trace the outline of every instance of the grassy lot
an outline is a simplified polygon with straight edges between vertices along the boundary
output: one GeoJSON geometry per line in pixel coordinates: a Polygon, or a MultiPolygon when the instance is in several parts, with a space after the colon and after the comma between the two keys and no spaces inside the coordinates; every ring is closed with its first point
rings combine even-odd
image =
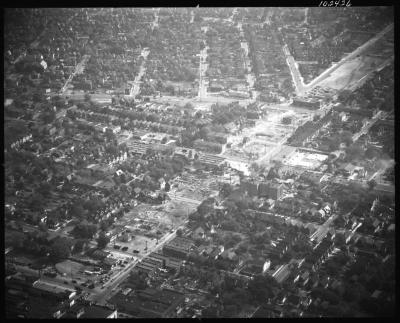
{"type": "Polygon", "coordinates": [[[64,261],[56,264],[56,268],[58,272],[67,274],[69,277],[72,273],[73,276],[83,276],[85,275],[78,272],[86,270],[90,270],[92,268],[86,269],[87,266],[84,265],[70,260],[66,260],[64,261]]]}

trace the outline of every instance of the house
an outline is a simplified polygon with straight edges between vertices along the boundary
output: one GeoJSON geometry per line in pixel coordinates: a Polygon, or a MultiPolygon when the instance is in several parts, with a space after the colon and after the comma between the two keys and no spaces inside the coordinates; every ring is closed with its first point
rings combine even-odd
{"type": "Polygon", "coordinates": [[[224,251],[224,246],[222,245],[215,247],[212,251],[210,255],[210,258],[215,259],[217,259],[219,255],[220,256],[224,251]]]}
{"type": "Polygon", "coordinates": [[[238,260],[238,257],[236,253],[231,249],[225,249],[220,255],[221,258],[224,259],[228,259],[232,261],[234,261],[238,260]]]}
{"type": "Polygon", "coordinates": [[[281,265],[272,275],[272,276],[278,283],[282,283],[283,282],[290,276],[291,272],[288,264],[284,264],[286,265],[281,265]]]}

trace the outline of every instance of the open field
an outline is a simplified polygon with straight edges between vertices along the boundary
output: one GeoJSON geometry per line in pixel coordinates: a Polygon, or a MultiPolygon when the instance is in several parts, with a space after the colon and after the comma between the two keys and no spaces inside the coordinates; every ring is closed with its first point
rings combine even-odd
{"type": "Polygon", "coordinates": [[[86,266],[80,263],[69,260],[64,261],[56,264],[55,268],[56,267],[57,271],[61,273],[61,274],[65,274],[69,276],[73,276],[77,277],[86,278],[82,272],[85,270],[94,270],[93,266],[86,266]]]}
{"type": "Polygon", "coordinates": [[[325,87],[329,87],[334,89],[339,90],[345,89],[351,86],[369,73],[373,71],[379,65],[384,61],[384,59],[376,58],[365,56],[360,56],[346,62],[341,66],[333,72],[324,80],[320,84],[320,86],[325,87]]]}
{"type": "MultiPolygon", "coordinates": [[[[309,110],[298,110],[286,105],[278,105],[264,106],[267,112],[266,116],[261,119],[257,120],[255,126],[243,129],[241,133],[229,136],[228,141],[232,146],[224,151],[223,156],[227,158],[228,162],[234,161],[249,164],[256,161],[264,165],[273,155],[278,153],[283,144],[296,128],[307,120],[312,116],[313,112],[309,110]],[[282,124],[283,117],[289,117],[291,120],[290,124],[282,124]],[[245,137],[249,138],[247,142],[243,146],[242,144],[245,137]]],[[[231,167],[238,168],[238,164],[231,167]]]]}
{"type": "MultiPolygon", "coordinates": [[[[125,260],[126,258],[130,258],[135,254],[139,256],[146,253],[146,245],[148,249],[154,248],[157,243],[156,238],[150,238],[139,234],[135,234],[131,241],[124,242],[116,239],[115,243],[110,243],[105,250],[112,254],[113,258],[118,259],[125,260]],[[125,252],[120,250],[125,247],[129,248],[125,252]],[[114,245],[120,246],[120,249],[114,249],[114,245]],[[134,249],[138,251],[138,253],[133,253],[134,249]],[[146,244],[147,241],[147,246],[146,244]]],[[[127,229],[132,228],[128,226],[127,229]]]]}
{"type": "MultiPolygon", "coordinates": [[[[66,98],[69,98],[78,101],[83,101],[84,99],[84,95],[85,95],[84,91],[78,91],[68,90],[59,96],[66,98]]],[[[90,96],[92,101],[99,103],[111,103],[111,95],[106,93],[95,93],[91,94],[89,93],[90,96]]]]}
{"type": "Polygon", "coordinates": [[[292,166],[298,166],[310,169],[314,169],[318,167],[322,162],[328,158],[328,156],[326,155],[321,154],[304,152],[300,151],[296,151],[292,153],[287,157],[287,158],[283,160],[283,164],[285,165],[292,166]]]}

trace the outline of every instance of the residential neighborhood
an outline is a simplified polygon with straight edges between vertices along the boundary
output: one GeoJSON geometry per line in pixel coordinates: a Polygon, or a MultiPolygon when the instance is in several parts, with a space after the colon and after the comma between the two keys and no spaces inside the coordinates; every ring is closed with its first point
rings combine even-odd
{"type": "Polygon", "coordinates": [[[4,8],[4,187],[5,319],[24,318],[180,318],[393,317],[395,313],[395,207],[394,20],[393,7],[349,7],[337,5],[333,8],[272,7],[50,8],[4,8]]]}

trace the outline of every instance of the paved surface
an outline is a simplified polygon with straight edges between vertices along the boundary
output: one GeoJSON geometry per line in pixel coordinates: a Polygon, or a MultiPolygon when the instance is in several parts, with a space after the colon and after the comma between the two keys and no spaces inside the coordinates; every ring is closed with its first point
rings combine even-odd
{"type": "Polygon", "coordinates": [[[293,81],[295,86],[296,94],[300,96],[304,94],[305,90],[305,88],[304,84],[302,80],[302,77],[297,66],[296,67],[296,62],[294,58],[291,54],[287,45],[285,44],[283,47],[283,51],[288,65],[292,76],[293,81]]]}
{"type": "Polygon", "coordinates": [[[333,72],[349,60],[353,59],[362,53],[373,45],[383,37],[387,33],[393,29],[394,24],[391,24],[385,28],[374,37],[343,58],[337,63],[328,68],[308,84],[304,84],[302,77],[295,60],[291,54],[287,45],[285,44],[283,47],[283,51],[285,55],[287,63],[289,67],[295,87],[297,95],[301,96],[306,92],[311,90],[315,87],[333,72]]]}
{"type": "Polygon", "coordinates": [[[150,51],[148,48],[143,48],[141,54],[141,55],[144,59],[141,64],[140,69],[138,74],[133,82],[130,92],[129,96],[134,98],[139,94],[140,90],[140,83],[142,78],[145,73],[146,69],[145,64],[150,51]]]}
{"type": "Polygon", "coordinates": [[[394,56],[391,57],[383,62],[375,69],[371,71],[362,77],[352,85],[351,86],[349,89],[350,91],[354,91],[358,88],[362,86],[375,72],[379,72],[380,71],[385,67],[394,61],[394,56]]]}
{"type": "Polygon", "coordinates": [[[382,112],[384,111],[379,111],[375,116],[362,127],[358,133],[354,134],[352,138],[353,142],[356,142],[363,134],[367,134],[370,128],[380,119],[386,116],[386,113],[382,112]]]}
{"type": "Polygon", "coordinates": [[[97,288],[93,290],[92,295],[89,296],[88,299],[95,302],[99,304],[106,304],[106,301],[110,298],[116,293],[118,293],[117,286],[128,277],[132,269],[143,259],[153,252],[161,248],[166,243],[171,240],[176,236],[176,231],[182,227],[178,227],[172,232],[160,239],[158,244],[152,248],[145,254],[142,255],[138,258],[133,261],[129,264],[122,270],[111,278],[108,282],[104,284],[105,288],[101,289],[97,288]]]}
{"type": "Polygon", "coordinates": [[[60,91],[61,94],[65,92],[68,87],[69,84],[73,79],[76,74],[81,74],[83,73],[86,62],[89,60],[90,56],[91,55],[84,55],[81,61],[76,65],[75,70],[69,77],[64,85],[60,91]]]}
{"type": "Polygon", "coordinates": [[[199,84],[199,88],[198,97],[200,100],[207,97],[207,89],[208,83],[206,79],[206,73],[208,66],[207,62],[206,64],[208,46],[205,47],[205,48],[200,51],[200,62],[199,71],[200,75],[199,84]]]}
{"type": "Polygon", "coordinates": [[[337,63],[331,66],[312,81],[308,84],[305,85],[305,90],[308,91],[316,86],[324,79],[328,76],[334,71],[346,62],[356,57],[361,54],[381,39],[384,35],[392,30],[395,24],[390,24],[375,36],[352,52],[343,58],[337,63]]]}

